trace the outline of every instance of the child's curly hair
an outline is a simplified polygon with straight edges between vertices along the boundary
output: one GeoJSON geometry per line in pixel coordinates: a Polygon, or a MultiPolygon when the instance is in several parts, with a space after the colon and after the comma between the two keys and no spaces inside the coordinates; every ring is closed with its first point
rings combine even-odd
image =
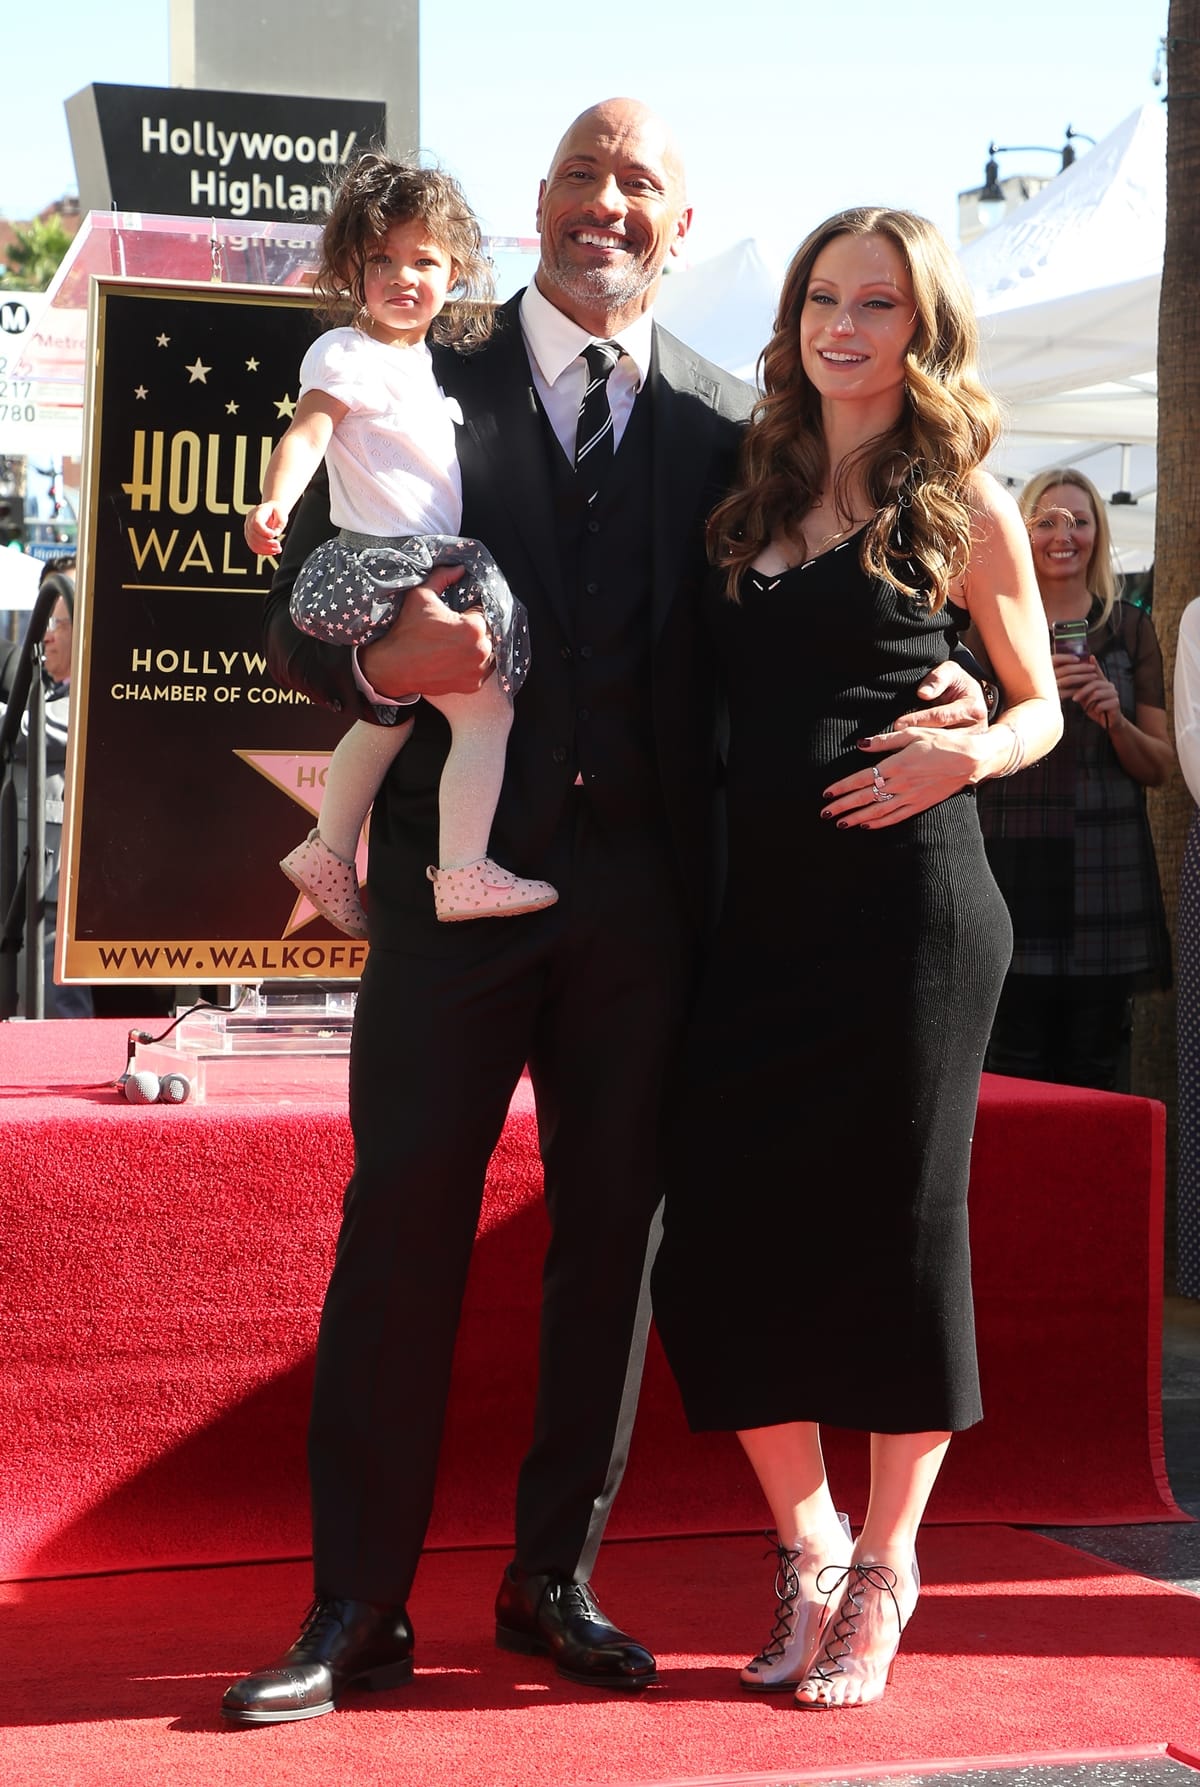
{"type": "Polygon", "coordinates": [[[365,308],[364,270],[370,253],[394,225],[418,220],[455,264],[452,300],[431,325],[431,337],[466,352],[483,344],[491,333],[495,290],[491,265],[483,251],[480,227],[456,179],[436,168],[396,161],[377,151],[368,151],[349,164],[333,185],[330,211],[323,229],[320,264],[314,287],[326,320],[341,322],[365,308]]]}

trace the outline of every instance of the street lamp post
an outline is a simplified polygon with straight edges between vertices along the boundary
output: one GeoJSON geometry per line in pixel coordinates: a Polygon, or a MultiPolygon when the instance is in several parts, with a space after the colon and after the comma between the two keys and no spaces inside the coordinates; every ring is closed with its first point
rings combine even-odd
{"type": "Polygon", "coordinates": [[[989,141],[983,186],[959,193],[959,242],[964,245],[994,225],[998,220],[1048,184],[1053,175],[1014,174],[1000,180],[998,156],[1013,154],[1044,153],[1060,156],[1059,172],[1065,171],[1076,160],[1075,141],[1082,140],[1094,144],[1094,139],[1068,124],[1061,148],[1056,149],[1046,145],[1000,145],[989,141]]]}

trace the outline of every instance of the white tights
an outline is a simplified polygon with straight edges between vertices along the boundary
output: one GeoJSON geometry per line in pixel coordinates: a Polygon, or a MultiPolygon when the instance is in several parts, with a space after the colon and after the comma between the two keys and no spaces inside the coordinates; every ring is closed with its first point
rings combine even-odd
{"type": "MultiPolygon", "coordinates": [[[[456,869],[487,855],[491,829],[503,779],[507,741],[512,721],[512,704],[493,676],[475,693],[426,698],[449,721],[452,737],[439,788],[439,869],[456,869]]],[[[412,732],[411,720],[391,728],[357,721],[339,743],[330,760],[318,823],[319,834],[334,855],[353,863],[362,826],[386,774],[412,732]]]]}

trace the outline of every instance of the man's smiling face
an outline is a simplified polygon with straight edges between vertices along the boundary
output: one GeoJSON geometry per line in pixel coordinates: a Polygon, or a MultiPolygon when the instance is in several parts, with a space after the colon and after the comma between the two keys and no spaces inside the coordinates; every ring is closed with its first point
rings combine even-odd
{"type": "Polygon", "coordinates": [[[680,246],[690,224],[681,165],[669,133],[657,118],[636,102],[616,99],[592,109],[575,122],[558,148],[549,175],[540,187],[537,218],[542,250],[537,283],[549,299],[592,334],[606,334],[633,320],[652,304],[664,263],[680,246]]]}

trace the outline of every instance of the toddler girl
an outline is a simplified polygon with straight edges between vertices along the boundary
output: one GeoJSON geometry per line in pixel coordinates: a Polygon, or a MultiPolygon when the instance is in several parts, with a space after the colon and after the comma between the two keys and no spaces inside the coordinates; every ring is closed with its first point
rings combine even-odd
{"type": "MultiPolygon", "coordinates": [[[[275,558],[287,519],[323,456],[329,477],[331,518],[340,532],[305,559],[293,591],[290,611],[298,627],[316,637],[353,648],[387,632],[407,591],[437,565],[462,564],[465,574],[441,596],[455,610],[481,608],[494,652],[497,672],[474,694],[428,697],[450,724],[452,738],[439,789],[439,862],[428,870],[439,921],[513,915],[547,907],[559,897],[550,883],[518,877],[489,859],[488,840],[502,781],[512,705],[529,665],[528,619],[489,554],[476,542],[458,537],[462,507],[452,408],[436,385],[426,335],[472,347],[486,338],[492,282],[476,221],[455,181],[442,172],[367,153],[340,180],[324,230],[316,293],[326,304],[358,307],[353,326],[332,328],[315,342],[301,363],[300,402],[264,473],[262,502],[246,516],[245,537],[252,552],[275,558]],[[452,289],[474,302],[442,317],[452,289]]],[[[354,861],[359,835],[382,780],[413,729],[404,707],[379,704],[379,725],[357,722],[332,754],[317,826],[280,864],[328,921],[350,936],[367,935],[354,861]]]]}

